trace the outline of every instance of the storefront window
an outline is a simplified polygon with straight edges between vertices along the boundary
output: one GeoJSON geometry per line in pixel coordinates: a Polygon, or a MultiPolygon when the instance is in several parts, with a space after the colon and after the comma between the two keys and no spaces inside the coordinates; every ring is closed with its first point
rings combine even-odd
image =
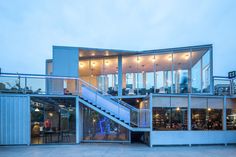
{"type": "Polygon", "coordinates": [[[86,141],[128,141],[129,139],[129,130],[128,130],[125,128],[106,117],[98,113],[87,107],[83,106],[82,105],[83,119],[83,140],[86,141]]]}
{"type": "Polygon", "coordinates": [[[207,98],[192,98],[191,114],[192,120],[192,130],[222,130],[223,122],[222,124],[223,112],[223,99],[207,98]]]}
{"type": "Polygon", "coordinates": [[[226,118],[227,130],[236,130],[236,99],[227,99],[227,104],[226,104],[227,106],[226,115],[227,113],[226,118]]]}
{"type": "Polygon", "coordinates": [[[156,107],[153,107],[153,130],[187,130],[187,100],[186,98],[170,97],[157,97],[159,98],[154,98],[153,101],[155,104],[152,105],[156,107]]]}
{"type": "Polygon", "coordinates": [[[75,99],[73,98],[60,98],[52,97],[54,98],[42,97],[32,97],[31,100],[31,144],[39,144],[62,143],[75,143],[76,129],[76,120],[75,105],[75,99]]]}
{"type": "Polygon", "coordinates": [[[187,122],[186,124],[187,118],[187,108],[178,108],[180,107],[174,108],[162,108],[156,107],[158,108],[153,108],[153,129],[156,130],[187,130],[187,122]]]}

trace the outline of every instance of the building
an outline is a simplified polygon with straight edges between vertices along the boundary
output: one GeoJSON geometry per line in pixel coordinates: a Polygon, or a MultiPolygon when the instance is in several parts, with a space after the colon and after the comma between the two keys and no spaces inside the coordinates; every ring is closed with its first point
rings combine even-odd
{"type": "Polygon", "coordinates": [[[161,145],[183,145],[206,144],[231,144],[236,143],[236,96],[235,79],[213,76],[213,50],[212,45],[202,45],[176,48],[141,51],[134,51],[107,49],[76,47],[53,46],[53,58],[46,61],[46,75],[1,73],[0,78],[0,145],[35,144],[44,144],[67,143],[74,144],[85,142],[118,142],[125,143],[142,142],[150,146],[161,145]]]}

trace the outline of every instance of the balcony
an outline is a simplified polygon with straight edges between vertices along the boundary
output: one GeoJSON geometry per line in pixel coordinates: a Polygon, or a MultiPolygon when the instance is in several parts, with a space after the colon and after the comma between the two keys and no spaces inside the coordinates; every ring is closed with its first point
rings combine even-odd
{"type": "Polygon", "coordinates": [[[226,77],[222,77],[216,76],[217,77],[213,77],[214,83],[214,93],[215,95],[228,96],[235,96],[236,94],[236,78],[232,79],[230,79],[226,77]]]}

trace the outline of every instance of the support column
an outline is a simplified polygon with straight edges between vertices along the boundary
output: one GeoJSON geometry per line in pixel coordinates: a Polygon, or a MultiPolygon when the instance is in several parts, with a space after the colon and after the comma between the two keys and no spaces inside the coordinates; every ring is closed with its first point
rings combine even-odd
{"type": "Polygon", "coordinates": [[[210,51],[210,69],[211,67],[210,72],[210,93],[212,93],[213,95],[214,91],[214,86],[213,82],[214,84],[213,71],[213,49],[211,46],[210,51]]]}
{"type": "Polygon", "coordinates": [[[188,113],[187,111],[188,117],[188,131],[191,131],[191,94],[189,94],[188,97],[188,113]]]}
{"type": "Polygon", "coordinates": [[[226,111],[227,109],[226,96],[224,96],[223,101],[223,117],[222,121],[223,123],[223,130],[227,130],[227,124],[226,126],[227,120],[227,115],[226,117],[227,112],[226,111]]]}
{"type": "Polygon", "coordinates": [[[76,142],[77,144],[80,143],[80,128],[79,127],[80,123],[80,119],[79,116],[80,118],[80,113],[79,104],[78,95],[76,98],[76,142]]]}
{"type": "Polygon", "coordinates": [[[118,57],[118,96],[122,96],[122,80],[123,82],[122,77],[122,57],[120,54],[118,57]]]}
{"type": "Polygon", "coordinates": [[[149,140],[149,144],[151,148],[153,146],[152,141],[152,136],[153,126],[152,125],[153,121],[152,116],[153,118],[152,114],[153,110],[153,100],[152,99],[153,95],[154,94],[150,93],[149,98],[149,108],[150,112],[149,110],[150,114],[150,127],[149,140]]]}

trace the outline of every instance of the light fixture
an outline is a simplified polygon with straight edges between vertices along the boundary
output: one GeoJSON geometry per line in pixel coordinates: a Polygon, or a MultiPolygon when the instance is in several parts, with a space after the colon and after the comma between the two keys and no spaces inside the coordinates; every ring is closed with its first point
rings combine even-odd
{"type": "Polygon", "coordinates": [[[176,111],[180,111],[180,107],[178,107],[177,106],[176,111]]]}
{"type": "Polygon", "coordinates": [[[84,64],[82,63],[80,63],[80,67],[83,68],[84,66],[84,64]]]}
{"type": "Polygon", "coordinates": [[[152,61],[155,62],[156,60],[155,56],[153,56],[152,61]]]}
{"type": "Polygon", "coordinates": [[[136,102],[139,103],[139,99],[137,99],[136,102]]]}
{"type": "Polygon", "coordinates": [[[105,61],[105,65],[109,65],[109,61],[105,61]]]}
{"type": "Polygon", "coordinates": [[[140,63],[140,58],[138,56],[136,61],[138,62],[136,63],[140,63]]]}
{"type": "Polygon", "coordinates": [[[59,105],[60,108],[64,108],[66,106],[62,104],[59,105]]]}
{"type": "Polygon", "coordinates": [[[95,66],[95,62],[93,62],[92,64],[93,68],[95,66]]]}
{"type": "Polygon", "coordinates": [[[105,55],[108,56],[109,56],[109,51],[106,50],[105,53],[106,51],[105,55]]]}
{"type": "Polygon", "coordinates": [[[186,54],[185,56],[185,60],[188,60],[189,58],[189,54],[186,54]]]}
{"type": "Polygon", "coordinates": [[[94,51],[92,54],[91,52],[91,56],[95,56],[95,55],[94,51]]]}
{"type": "Polygon", "coordinates": [[[211,111],[211,108],[206,109],[209,111],[211,111]]]}
{"type": "Polygon", "coordinates": [[[96,122],[96,119],[93,119],[93,122],[96,122]]]}
{"type": "Polygon", "coordinates": [[[36,107],[35,112],[39,112],[40,111],[38,107],[36,107]]]}
{"type": "Polygon", "coordinates": [[[49,115],[51,118],[53,115],[53,113],[50,112],[49,115]]]}

